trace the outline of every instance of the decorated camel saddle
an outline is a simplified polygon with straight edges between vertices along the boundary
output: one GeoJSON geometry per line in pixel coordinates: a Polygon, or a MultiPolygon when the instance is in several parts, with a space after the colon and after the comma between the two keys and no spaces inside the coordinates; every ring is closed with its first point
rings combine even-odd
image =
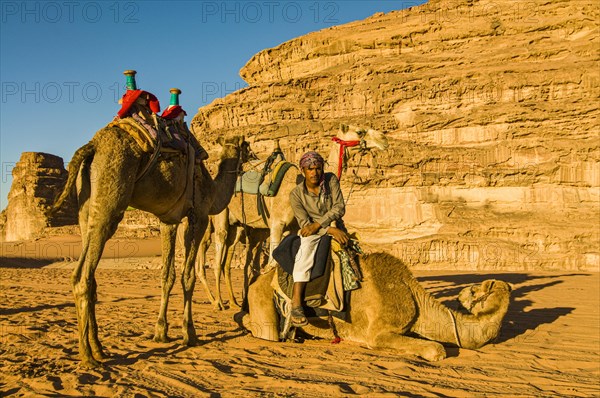
{"type": "Polygon", "coordinates": [[[208,158],[208,155],[191,132],[183,119],[186,113],[179,104],[178,96],[182,92],[174,87],[171,91],[171,101],[169,106],[160,116],[156,115],[160,109],[158,101],[154,95],[142,90],[127,90],[122,100],[122,107],[114,121],[110,123],[108,127],[117,126],[129,133],[143,151],[148,153],[163,152],[179,152],[187,157],[192,149],[195,157],[199,161],[208,158]],[[132,111],[133,105],[140,101],[146,101],[152,113],[144,116],[132,111]]]}
{"type": "MultiPolygon", "coordinates": [[[[315,316],[335,316],[345,320],[347,306],[350,292],[359,288],[362,277],[357,261],[358,255],[363,253],[354,234],[353,233],[347,247],[343,247],[329,235],[323,236],[319,243],[315,257],[315,264],[311,271],[310,280],[306,285],[304,298],[306,305],[305,312],[308,317],[315,316]]],[[[295,234],[287,235],[273,252],[273,256],[278,265],[271,284],[274,290],[274,301],[280,317],[280,339],[284,340],[289,337],[291,326],[291,318],[293,279],[292,275],[295,257],[300,245],[300,237],[295,234]]]]}
{"type": "Polygon", "coordinates": [[[264,201],[264,197],[273,197],[277,195],[283,179],[287,172],[293,168],[298,168],[293,163],[286,161],[277,141],[276,148],[273,152],[264,162],[262,169],[260,166],[262,162],[258,161],[254,163],[249,162],[250,169],[246,171],[238,178],[235,188],[235,193],[248,194],[256,196],[257,209],[259,214],[267,225],[270,216],[264,201]]]}
{"type": "Polygon", "coordinates": [[[189,208],[193,194],[193,182],[196,164],[208,158],[208,154],[189,130],[184,120],[186,113],[179,104],[179,97],[181,90],[174,88],[170,90],[171,95],[170,104],[159,117],[160,107],[158,99],[153,94],[137,88],[135,77],[136,71],[127,69],[124,73],[127,78],[127,90],[120,101],[122,106],[114,119],[107,127],[117,127],[130,135],[141,150],[149,155],[148,160],[138,173],[136,181],[140,180],[156,165],[161,154],[165,157],[183,157],[186,164],[187,172],[186,186],[177,203],[166,213],[160,215],[161,219],[175,221],[180,219],[179,215],[184,209],[189,208]]]}

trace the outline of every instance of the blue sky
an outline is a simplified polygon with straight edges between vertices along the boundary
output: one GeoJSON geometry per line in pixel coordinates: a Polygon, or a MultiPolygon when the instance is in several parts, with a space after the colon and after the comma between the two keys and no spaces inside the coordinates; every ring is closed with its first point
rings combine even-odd
{"type": "Polygon", "coordinates": [[[0,161],[1,165],[0,210],[5,208],[12,178],[11,171],[23,151],[53,153],[68,162],[76,149],[88,141],[96,131],[108,123],[119,109],[118,100],[123,94],[125,81],[122,72],[126,69],[136,69],[138,86],[157,95],[163,108],[169,103],[169,87],[182,89],[181,104],[188,112],[189,122],[198,108],[245,86],[245,82],[239,77],[239,70],[257,52],[310,32],[365,18],[377,12],[387,12],[423,3],[423,0],[407,1],[173,1],[14,1],[0,0],[0,75],[1,87],[0,110],[0,161]]]}

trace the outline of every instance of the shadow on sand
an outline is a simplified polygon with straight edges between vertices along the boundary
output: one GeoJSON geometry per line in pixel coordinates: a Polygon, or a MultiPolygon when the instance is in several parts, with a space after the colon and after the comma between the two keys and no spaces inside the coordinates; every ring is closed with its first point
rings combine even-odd
{"type": "Polygon", "coordinates": [[[63,259],[51,258],[38,258],[12,257],[8,257],[2,256],[0,259],[0,268],[13,268],[26,269],[41,268],[51,264],[59,261],[63,261],[63,259]]]}

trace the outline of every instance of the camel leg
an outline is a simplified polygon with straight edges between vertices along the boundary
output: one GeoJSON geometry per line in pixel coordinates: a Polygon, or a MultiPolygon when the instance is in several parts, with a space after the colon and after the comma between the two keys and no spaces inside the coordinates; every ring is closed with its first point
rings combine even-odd
{"type": "MultiPolygon", "coordinates": [[[[235,225],[230,225],[227,229],[227,233],[225,238],[218,268],[215,271],[217,294],[217,298],[219,305],[216,309],[224,309],[221,297],[221,290],[220,285],[221,275],[225,275],[228,288],[231,284],[231,264],[236,244],[240,241],[243,228],[235,225]]],[[[233,293],[233,289],[229,290],[230,298],[230,303],[239,307],[238,303],[235,300],[233,293]]]]}
{"type": "Polygon", "coordinates": [[[211,304],[215,305],[215,298],[212,294],[208,285],[206,277],[206,254],[211,242],[211,236],[214,229],[213,223],[209,218],[209,222],[206,229],[199,246],[198,259],[196,263],[196,272],[203,287],[206,292],[208,297],[211,304]]]}
{"type": "Polygon", "coordinates": [[[182,329],[183,335],[183,344],[190,346],[196,345],[198,341],[193,322],[192,301],[196,278],[194,265],[200,241],[207,227],[208,221],[208,216],[193,214],[192,217],[188,217],[190,227],[187,232],[185,238],[185,244],[186,250],[184,267],[182,272],[181,279],[184,301],[184,308],[182,329]]]}
{"type": "MultiPolygon", "coordinates": [[[[79,344],[79,349],[83,362],[83,367],[94,367],[99,365],[91,353],[91,347],[88,349],[86,342],[87,338],[84,335],[84,331],[82,328],[83,322],[78,298],[75,292],[75,284],[79,279],[78,275],[76,279],[76,273],[80,276],[86,254],[82,249],[78,264],[72,275],[72,280],[73,292],[76,305],[76,311],[78,322],[79,344]]],[[[79,174],[78,183],[81,187],[78,186],[78,202],[80,207],[78,216],[79,220],[80,233],[82,238],[82,247],[87,251],[87,229],[88,223],[89,201],[90,192],[89,191],[89,174],[84,167],[79,174]]]]}
{"type": "Polygon", "coordinates": [[[405,336],[400,333],[388,330],[384,330],[371,338],[368,344],[371,348],[377,348],[392,349],[404,354],[415,355],[429,361],[438,361],[447,357],[446,352],[443,346],[438,342],[405,336]]]}
{"type": "MultiPolygon", "coordinates": [[[[242,233],[244,232],[244,228],[242,226],[238,226],[236,232],[234,242],[231,244],[230,249],[228,256],[224,265],[224,274],[229,295],[231,304],[239,308],[242,306],[237,302],[234,294],[231,275],[231,261],[232,263],[234,249],[237,243],[240,242],[242,233]]],[[[244,252],[244,271],[247,267],[250,255],[250,243],[249,238],[250,237],[246,236],[246,246],[244,252]]]]}
{"type": "Polygon", "coordinates": [[[274,265],[273,252],[276,247],[280,244],[285,226],[285,224],[278,222],[274,221],[271,225],[269,229],[270,229],[270,235],[269,258],[269,265],[274,265]]]}
{"type": "Polygon", "coordinates": [[[263,275],[259,275],[254,282],[248,287],[248,296],[249,312],[243,315],[241,321],[243,326],[252,333],[254,337],[271,341],[279,341],[278,316],[273,299],[273,289],[271,286],[271,282],[274,276],[275,269],[263,275]]]}
{"type": "MultiPolygon", "coordinates": [[[[82,238],[82,245],[85,246],[87,237],[89,209],[90,189],[89,165],[85,165],[80,170],[77,183],[77,199],[80,207],[78,216],[80,229],[80,234],[82,238]]],[[[91,330],[98,330],[97,320],[96,319],[95,308],[97,300],[97,282],[93,273],[90,282],[91,295],[90,308],[90,326],[91,330]]],[[[101,344],[96,333],[91,333],[89,341],[93,357],[98,360],[103,360],[108,357],[104,352],[101,344]]]]}
{"type": "Polygon", "coordinates": [[[162,246],[163,264],[161,276],[161,286],[162,290],[161,301],[158,318],[155,328],[154,342],[168,342],[168,328],[167,313],[169,296],[174,284],[176,275],[175,266],[175,244],[177,232],[177,225],[166,224],[161,222],[160,227],[162,246]]]}
{"type": "MultiPolygon", "coordinates": [[[[114,200],[110,209],[105,202],[101,214],[97,212],[88,212],[87,222],[85,242],[79,262],[72,275],[72,283],[78,319],[80,353],[83,367],[94,367],[99,365],[99,361],[105,357],[98,336],[98,330],[95,312],[95,303],[97,299],[96,290],[97,286],[94,275],[96,269],[106,242],[114,234],[127,206],[125,199],[120,201],[114,200]]],[[[98,209],[101,207],[97,205],[89,208],[98,209]]]]}
{"type": "Polygon", "coordinates": [[[220,286],[220,279],[226,257],[228,254],[231,245],[229,241],[231,235],[229,231],[230,226],[229,223],[229,213],[227,208],[224,211],[213,217],[215,233],[215,263],[214,267],[216,292],[215,299],[212,303],[214,308],[217,310],[223,310],[224,306],[222,300],[220,286]]]}
{"type": "Polygon", "coordinates": [[[244,279],[242,293],[242,309],[247,310],[248,307],[247,302],[248,287],[260,273],[261,244],[269,237],[269,230],[265,229],[251,229],[248,237],[246,238],[247,242],[247,247],[244,266],[244,279]]]}

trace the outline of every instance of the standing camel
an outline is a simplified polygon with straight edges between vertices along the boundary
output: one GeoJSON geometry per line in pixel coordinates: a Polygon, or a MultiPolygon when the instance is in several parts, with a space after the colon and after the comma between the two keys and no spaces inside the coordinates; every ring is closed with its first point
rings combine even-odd
{"type": "MultiPolygon", "coordinates": [[[[283,235],[284,231],[297,228],[295,217],[289,201],[289,195],[291,191],[297,184],[299,173],[288,170],[275,197],[265,197],[265,207],[269,216],[267,225],[258,211],[257,202],[254,196],[239,194],[233,197],[227,209],[221,214],[212,217],[215,233],[216,257],[215,255],[216,298],[213,297],[206,281],[204,263],[198,267],[199,277],[207,292],[209,298],[216,309],[224,309],[220,288],[220,277],[223,272],[226,277],[226,284],[229,292],[230,302],[239,307],[233,293],[230,274],[230,270],[233,248],[238,241],[244,230],[248,230],[247,243],[248,247],[246,253],[244,263],[244,274],[243,297],[245,298],[248,284],[251,277],[256,271],[253,266],[257,251],[262,242],[269,236],[269,265],[273,261],[272,252],[279,244],[283,235]],[[265,236],[265,229],[269,235],[265,236]]],[[[329,170],[341,172],[349,159],[361,151],[384,150],[388,147],[387,139],[383,133],[372,129],[361,129],[354,126],[342,126],[338,132],[331,146],[328,164],[329,170]],[[354,146],[343,145],[349,143],[354,146]]],[[[210,238],[210,233],[206,233],[203,238],[202,247],[205,251],[207,247],[206,240],[210,238]]],[[[201,259],[205,259],[205,255],[201,253],[201,259]]]]}
{"type": "MultiPolygon", "coordinates": [[[[162,278],[162,297],[154,341],[167,342],[167,310],[169,294],[175,281],[175,241],[178,223],[186,216],[189,224],[184,236],[185,256],[181,280],[184,294],[183,344],[194,345],[197,341],[192,315],[192,296],[195,284],[194,264],[200,240],[206,228],[209,214],[218,214],[226,208],[232,196],[237,175],[249,153],[249,146],[242,136],[219,140],[222,149],[218,173],[214,181],[203,163],[198,163],[177,152],[162,152],[154,165],[147,169],[152,154],[143,151],[132,135],[112,124],[97,132],[90,142],[77,150],[69,164],[69,177],[66,185],[51,211],[58,209],[76,184],[79,208],[79,219],[83,249],[78,263],[72,275],[72,283],[78,319],[79,347],[83,367],[95,367],[106,357],[99,340],[95,311],[97,285],[94,274],[106,242],[114,233],[128,205],[156,215],[160,221],[163,259],[162,278]],[[191,170],[194,178],[188,178],[191,170]]],[[[148,112],[140,108],[140,113],[148,112]]]]}

